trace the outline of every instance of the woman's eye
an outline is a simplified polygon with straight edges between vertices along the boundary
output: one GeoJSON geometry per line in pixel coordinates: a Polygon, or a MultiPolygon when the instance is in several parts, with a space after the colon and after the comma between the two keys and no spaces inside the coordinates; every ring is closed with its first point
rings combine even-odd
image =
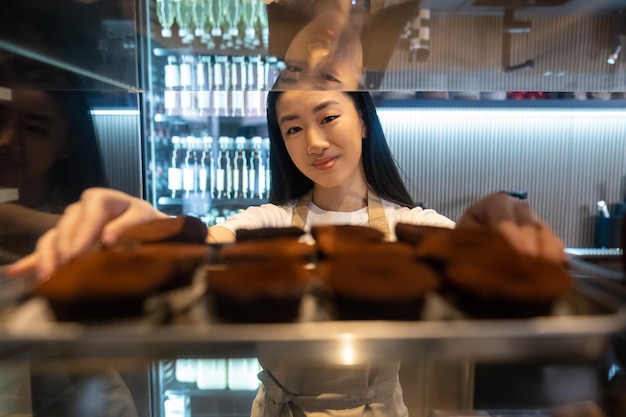
{"type": "Polygon", "coordinates": [[[292,64],[290,64],[286,66],[287,71],[292,72],[302,72],[302,68],[300,66],[292,64]]]}
{"type": "Polygon", "coordinates": [[[39,126],[31,125],[33,126],[26,126],[26,130],[31,133],[41,136],[45,136],[49,135],[49,131],[46,129],[39,126]]]}
{"type": "Polygon", "coordinates": [[[329,123],[333,121],[339,117],[338,115],[330,115],[332,116],[327,116],[322,119],[322,124],[327,123],[329,123]]]}
{"type": "Polygon", "coordinates": [[[300,127],[292,127],[286,130],[286,134],[289,135],[294,134],[302,130],[300,127]]]}
{"type": "Polygon", "coordinates": [[[328,73],[323,73],[319,75],[323,78],[323,79],[327,81],[339,83],[340,82],[337,78],[332,75],[328,73]]]}

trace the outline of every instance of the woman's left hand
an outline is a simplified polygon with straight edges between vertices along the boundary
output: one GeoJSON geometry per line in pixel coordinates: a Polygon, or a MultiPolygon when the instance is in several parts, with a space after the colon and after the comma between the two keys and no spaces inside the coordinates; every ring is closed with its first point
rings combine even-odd
{"type": "Polygon", "coordinates": [[[514,198],[503,192],[498,192],[485,197],[470,206],[456,223],[456,228],[475,227],[487,227],[494,228],[501,232],[514,249],[524,254],[545,259],[557,263],[565,263],[567,259],[562,240],[556,236],[550,227],[543,222],[535,215],[527,202],[514,198]]]}

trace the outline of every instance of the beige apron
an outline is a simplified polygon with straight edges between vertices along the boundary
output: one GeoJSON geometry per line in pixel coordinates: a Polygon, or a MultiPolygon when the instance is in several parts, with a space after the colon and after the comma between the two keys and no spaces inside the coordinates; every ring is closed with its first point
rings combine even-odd
{"type": "MultiPolygon", "coordinates": [[[[368,214],[370,227],[377,229],[385,234],[385,239],[389,241],[390,231],[381,199],[378,196],[373,190],[368,189],[368,214]]],[[[292,218],[292,226],[298,227],[304,230],[308,214],[309,208],[312,198],[312,192],[310,192],[298,199],[292,218]]]]}
{"type": "MultiPolygon", "coordinates": [[[[404,403],[402,391],[398,377],[399,361],[389,361],[385,363],[358,365],[338,365],[290,363],[259,358],[264,369],[258,376],[262,383],[253,405],[251,417],[408,417],[408,411],[404,403]]],[[[389,229],[381,199],[370,189],[368,195],[368,213],[370,226],[383,232],[389,239],[389,229]]],[[[311,192],[298,200],[292,219],[292,225],[305,229],[311,198],[311,192]]]]}

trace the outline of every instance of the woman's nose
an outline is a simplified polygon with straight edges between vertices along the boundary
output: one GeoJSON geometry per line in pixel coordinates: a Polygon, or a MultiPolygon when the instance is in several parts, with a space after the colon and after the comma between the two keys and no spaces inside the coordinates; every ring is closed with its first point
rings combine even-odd
{"type": "Polygon", "coordinates": [[[328,141],[325,134],[321,129],[318,128],[308,129],[307,138],[307,152],[310,154],[319,154],[323,152],[329,145],[328,141]]]}
{"type": "Polygon", "coordinates": [[[0,126],[0,147],[10,147],[19,148],[19,140],[15,130],[10,126],[0,126]]]}
{"type": "Polygon", "coordinates": [[[330,55],[330,48],[326,45],[321,42],[316,42],[308,45],[307,48],[307,57],[308,65],[309,69],[313,69],[318,67],[322,63],[327,60],[330,55]]]}

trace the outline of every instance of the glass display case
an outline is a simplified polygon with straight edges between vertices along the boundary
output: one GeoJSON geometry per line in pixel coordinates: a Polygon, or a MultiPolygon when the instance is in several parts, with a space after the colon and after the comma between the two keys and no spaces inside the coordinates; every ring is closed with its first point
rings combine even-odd
{"type": "Polygon", "coordinates": [[[146,181],[146,198],[156,206],[169,214],[183,213],[199,216],[209,224],[214,224],[240,209],[267,201],[269,190],[269,141],[264,121],[265,109],[265,93],[274,83],[284,63],[268,52],[269,31],[266,7],[261,1],[171,1],[147,2],[143,5],[147,12],[146,64],[149,69],[144,113],[147,135],[147,166],[151,166],[146,181]]]}
{"type": "MultiPolygon", "coordinates": [[[[577,287],[551,316],[528,320],[470,320],[435,296],[428,299],[428,314],[419,322],[318,321],[303,315],[297,323],[251,325],[221,323],[203,314],[201,297],[187,311],[148,311],[142,319],[92,324],[56,321],[40,298],[32,297],[33,281],[2,279],[0,297],[0,415],[87,415],[185,417],[248,415],[260,384],[257,375],[264,361],[295,363],[307,372],[324,367],[349,372],[359,369],[399,367],[404,401],[412,417],[462,417],[468,416],[563,417],[601,410],[609,417],[624,416],[624,294],[620,274],[600,277],[587,273],[576,276],[577,287]]],[[[596,200],[605,199],[616,216],[624,209],[623,179],[625,102],[623,1],[424,1],[394,10],[395,1],[352,1],[355,12],[371,17],[362,36],[366,61],[362,83],[374,95],[390,145],[411,182],[411,192],[418,201],[455,218],[474,196],[501,189],[527,193],[540,214],[573,246],[592,246],[596,200]]],[[[64,0],[56,2],[13,0],[0,3],[0,102],[17,103],[21,89],[72,92],[84,97],[96,132],[108,186],[144,198],[167,215],[190,214],[212,226],[239,209],[268,202],[270,153],[265,113],[265,96],[287,66],[286,49],[307,16],[291,8],[306,2],[263,2],[256,0],[64,0]]],[[[0,253],[5,264],[25,254],[0,253]]],[[[10,202],[18,191],[0,183],[10,202]]],[[[73,174],[71,183],[79,183],[81,172],[73,174]]],[[[3,238],[1,248],[13,237],[3,238]]]]}

